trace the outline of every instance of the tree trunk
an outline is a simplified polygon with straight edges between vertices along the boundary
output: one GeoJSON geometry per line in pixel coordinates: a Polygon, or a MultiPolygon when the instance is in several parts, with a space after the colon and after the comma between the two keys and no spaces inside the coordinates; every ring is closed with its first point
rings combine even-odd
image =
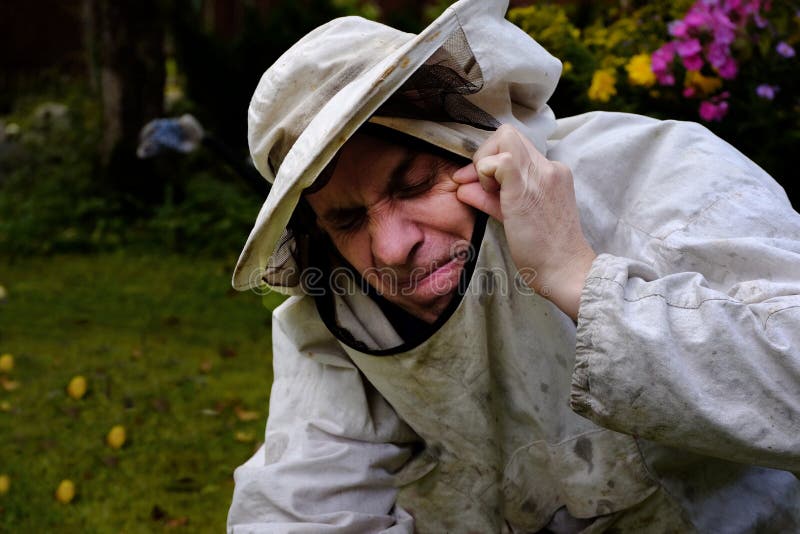
{"type": "Polygon", "coordinates": [[[136,203],[150,203],[161,195],[163,186],[152,173],[151,165],[137,159],[135,153],[139,131],[146,122],[162,114],[165,75],[164,36],[164,13],[158,0],[86,0],[84,13],[87,29],[87,48],[92,66],[89,71],[100,90],[103,110],[103,136],[100,151],[106,181],[110,187],[136,203]]]}

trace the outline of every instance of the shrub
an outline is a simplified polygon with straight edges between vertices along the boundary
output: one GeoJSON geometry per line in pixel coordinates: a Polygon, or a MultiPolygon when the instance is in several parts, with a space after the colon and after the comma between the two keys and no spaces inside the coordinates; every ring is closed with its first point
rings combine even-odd
{"type": "Polygon", "coordinates": [[[557,115],[564,116],[597,109],[636,112],[657,117],[700,121],[762,165],[787,187],[793,172],[787,156],[800,139],[800,102],[798,98],[798,56],[795,49],[800,41],[800,12],[788,1],[736,0],[704,0],[671,2],[659,1],[623,9],[596,10],[586,15],[567,5],[538,5],[510,10],[507,17],[564,62],[562,78],[551,103],[557,115]]]}

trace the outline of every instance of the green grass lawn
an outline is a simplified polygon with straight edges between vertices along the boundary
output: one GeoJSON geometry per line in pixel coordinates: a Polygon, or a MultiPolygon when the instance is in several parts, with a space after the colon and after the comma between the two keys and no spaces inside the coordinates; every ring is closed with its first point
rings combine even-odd
{"type": "MultiPolygon", "coordinates": [[[[104,255],[40,257],[0,264],[0,282],[9,294],[0,307],[0,352],[14,355],[15,369],[0,376],[0,473],[10,476],[10,490],[0,497],[0,532],[151,532],[156,531],[223,532],[233,487],[232,470],[248,458],[263,438],[271,376],[270,313],[257,295],[232,291],[229,282],[233,262],[183,257],[121,253],[104,255]],[[53,494],[62,478],[74,481],[77,495],[69,505],[56,501],[53,494]],[[86,376],[89,390],[81,400],[70,399],[65,388],[74,375],[86,376]],[[118,423],[127,428],[127,442],[117,451],[105,444],[106,433],[118,423]]],[[[265,299],[274,306],[281,300],[274,294],[265,299]]]]}

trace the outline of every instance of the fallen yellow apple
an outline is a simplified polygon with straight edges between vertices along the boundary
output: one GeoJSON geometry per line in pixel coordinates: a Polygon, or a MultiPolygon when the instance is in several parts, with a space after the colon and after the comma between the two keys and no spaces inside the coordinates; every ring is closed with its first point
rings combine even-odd
{"type": "Polygon", "coordinates": [[[55,498],[60,502],[66,504],[72,501],[75,495],[75,487],[73,481],[66,479],[61,481],[55,493],[55,498]]]}
{"type": "Polygon", "coordinates": [[[0,372],[8,373],[12,371],[14,367],[14,359],[13,355],[7,353],[0,356],[0,372]]]}
{"type": "Polygon", "coordinates": [[[85,394],[87,389],[87,382],[84,376],[78,375],[71,379],[67,387],[67,392],[70,397],[77,400],[82,398],[85,394]]]}
{"type": "Polygon", "coordinates": [[[106,441],[107,445],[113,449],[117,449],[121,448],[124,444],[126,440],[126,431],[123,425],[114,425],[109,432],[106,437],[106,441]]]}

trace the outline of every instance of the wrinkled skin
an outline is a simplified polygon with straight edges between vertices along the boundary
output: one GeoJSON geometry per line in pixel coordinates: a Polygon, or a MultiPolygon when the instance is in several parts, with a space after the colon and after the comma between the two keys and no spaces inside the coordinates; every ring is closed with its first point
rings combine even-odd
{"type": "Polygon", "coordinates": [[[524,136],[511,126],[503,125],[474,154],[472,163],[462,168],[452,161],[434,154],[413,151],[402,145],[358,133],[343,147],[330,181],[318,191],[306,197],[317,216],[318,226],[328,234],[339,253],[371,284],[388,299],[420,319],[433,323],[452,299],[464,264],[461,254],[470,238],[475,220],[474,207],[503,222],[512,256],[526,283],[576,321],[583,283],[596,255],[581,230],[571,171],[561,163],[547,160],[524,136]]]}
{"type": "Polygon", "coordinates": [[[434,322],[451,301],[457,288],[464,261],[461,254],[471,237],[475,221],[475,211],[457,198],[458,185],[451,177],[460,166],[453,161],[431,153],[415,152],[407,147],[357,132],[343,147],[331,177],[326,185],[306,198],[317,216],[317,224],[328,235],[341,256],[387,299],[417,317],[429,323],[434,322]]]}
{"type": "Polygon", "coordinates": [[[529,286],[550,300],[575,321],[577,317],[581,291],[588,272],[596,255],[586,239],[581,228],[575,196],[573,179],[570,169],[561,163],[547,160],[529,141],[512,126],[502,125],[473,155],[473,163],[460,169],[453,175],[453,179],[460,184],[457,193],[458,200],[483,211],[503,223],[513,260],[529,286]]]}

